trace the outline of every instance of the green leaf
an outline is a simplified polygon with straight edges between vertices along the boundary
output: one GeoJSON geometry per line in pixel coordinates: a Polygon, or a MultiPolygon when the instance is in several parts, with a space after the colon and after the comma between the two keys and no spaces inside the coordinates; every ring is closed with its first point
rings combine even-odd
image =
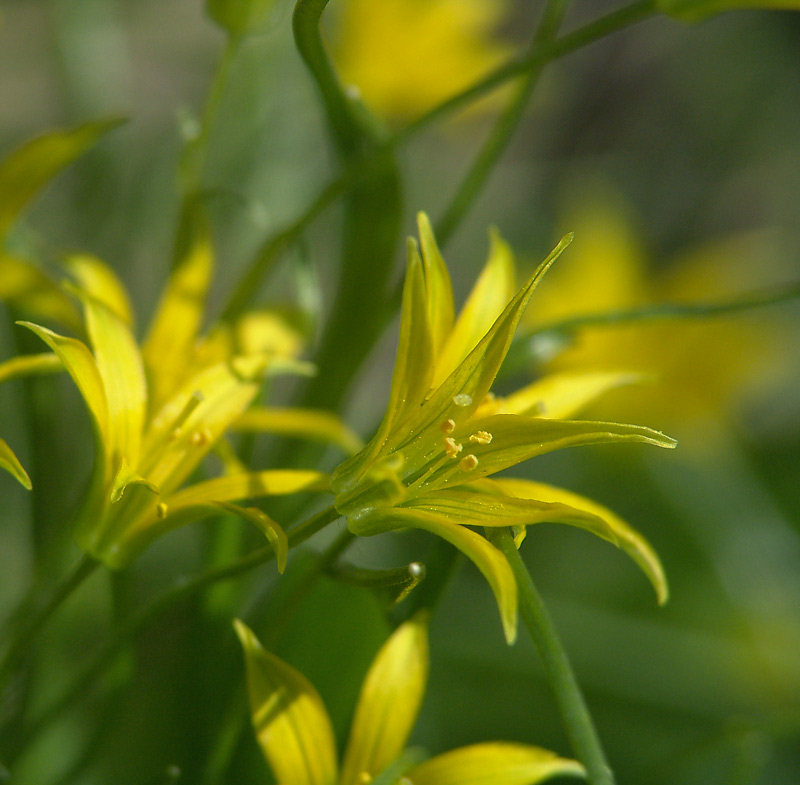
{"type": "Polygon", "coordinates": [[[244,650],[252,720],[258,741],[271,767],[277,781],[283,785],[335,785],[337,778],[337,766],[335,741],[329,717],[316,690],[301,674],[263,648],[251,630],[237,619],[234,624],[244,650]]]}
{"type": "Polygon", "coordinates": [[[109,118],[83,124],[72,129],[51,131],[27,142],[8,155],[0,164],[0,242],[4,237],[10,226],[26,206],[51,179],[90,148],[106,133],[123,122],[120,118],[109,118]]]}
{"type": "Polygon", "coordinates": [[[507,742],[491,742],[464,747],[435,757],[412,769],[408,774],[408,779],[416,785],[534,785],[555,776],[568,776],[585,777],[585,771],[577,761],[560,758],[554,753],[537,747],[507,742]]]}
{"type": "Polygon", "coordinates": [[[398,628],[380,650],[369,671],[361,690],[342,767],[340,785],[356,785],[372,779],[401,753],[416,719],[426,686],[428,669],[427,617],[418,615],[398,628]]]}
{"type": "Polygon", "coordinates": [[[206,12],[211,19],[232,35],[238,37],[259,32],[268,20],[276,0],[206,0],[206,12]]]}
{"type": "Polygon", "coordinates": [[[24,487],[29,491],[32,487],[31,480],[14,453],[5,441],[0,437],[0,467],[11,474],[24,487]]]}
{"type": "Polygon", "coordinates": [[[360,514],[349,516],[347,520],[349,529],[356,535],[367,536],[403,528],[416,528],[430,532],[448,541],[472,560],[487,580],[495,596],[507,642],[511,644],[516,639],[517,625],[517,586],[507,561],[500,551],[477,533],[456,523],[447,516],[428,511],[404,508],[371,508],[360,514]]]}

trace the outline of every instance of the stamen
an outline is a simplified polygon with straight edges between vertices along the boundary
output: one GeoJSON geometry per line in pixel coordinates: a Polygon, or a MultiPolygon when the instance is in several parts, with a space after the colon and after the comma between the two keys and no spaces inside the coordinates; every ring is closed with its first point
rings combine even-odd
{"type": "Polygon", "coordinates": [[[448,435],[455,430],[456,424],[453,419],[448,419],[440,424],[440,429],[443,434],[448,435]]]}
{"type": "Polygon", "coordinates": [[[157,506],[156,510],[156,514],[159,519],[163,519],[166,517],[168,510],[168,506],[165,502],[160,502],[157,506]]]}
{"type": "Polygon", "coordinates": [[[493,437],[491,433],[483,430],[480,430],[473,434],[469,436],[469,440],[471,443],[475,443],[483,445],[487,445],[491,443],[493,437]]]}
{"type": "Polygon", "coordinates": [[[190,441],[192,445],[200,447],[208,444],[212,439],[212,435],[208,428],[192,433],[190,441]]]}
{"type": "Polygon", "coordinates": [[[479,462],[477,457],[473,454],[467,454],[459,463],[459,467],[461,470],[466,472],[474,470],[478,465],[479,462]]]}
{"type": "Polygon", "coordinates": [[[453,398],[453,402],[456,406],[463,407],[467,407],[471,405],[473,401],[472,397],[466,393],[462,393],[457,395],[453,398]]]}
{"type": "Polygon", "coordinates": [[[452,437],[448,437],[444,439],[445,445],[445,453],[448,458],[456,458],[459,453],[463,450],[463,445],[456,442],[452,437]]]}

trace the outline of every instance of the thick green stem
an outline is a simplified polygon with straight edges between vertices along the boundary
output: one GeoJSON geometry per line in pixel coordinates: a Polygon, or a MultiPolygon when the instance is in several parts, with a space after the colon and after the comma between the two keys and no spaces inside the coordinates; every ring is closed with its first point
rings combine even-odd
{"type": "MultiPolygon", "coordinates": [[[[541,66],[532,69],[521,78],[521,83],[515,86],[514,94],[495,124],[486,142],[478,154],[438,223],[436,230],[437,241],[442,248],[451,237],[486,184],[492,171],[509,143],[519,125],[542,70],[541,66]]],[[[550,0],[545,9],[532,41],[530,52],[535,51],[536,47],[552,40],[555,36],[563,18],[569,0],[550,0]]]]}
{"type": "Polygon", "coordinates": [[[614,778],[605,756],[591,717],[566,653],[544,604],[519,553],[509,530],[501,529],[493,532],[493,540],[507,558],[518,586],[520,614],[543,664],[547,678],[554,692],[557,704],[574,753],[587,770],[589,782],[593,785],[614,785],[614,778]]]}
{"type": "Polygon", "coordinates": [[[50,617],[95,570],[100,563],[84,553],[67,574],[54,586],[43,600],[37,600],[35,591],[28,614],[21,620],[0,661],[0,690],[4,689],[7,680],[32,641],[50,617]]]}

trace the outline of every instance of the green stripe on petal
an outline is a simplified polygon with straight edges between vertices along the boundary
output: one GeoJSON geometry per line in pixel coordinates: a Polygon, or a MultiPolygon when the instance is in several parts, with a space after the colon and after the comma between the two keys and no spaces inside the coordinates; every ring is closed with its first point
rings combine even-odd
{"type": "Polygon", "coordinates": [[[434,352],[434,356],[438,357],[453,327],[455,319],[452,285],[448,271],[436,242],[428,216],[421,211],[417,217],[417,222],[421,248],[427,296],[427,308],[434,352]]]}
{"type": "Polygon", "coordinates": [[[676,442],[662,433],[643,426],[604,422],[555,420],[517,415],[500,415],[471,419],[462,429],[455,430],[452,437],[458,442],[463,442],[467,450],[477,458],[474,467],[467,471],[457,470],[448,464],[434,472],[420,491],[431,491],[439,488],[458,485],[482,478],[536,456],[566,447],[615,442],[638,442],[666,448],[674,447],[676,442]],[[491,435],[490,443],[473,443],[469,436],[479,432],[491,435]]]}
{"type": "Polygon", "coordinates": [[[411,770],[407,776],[414,785],[534,785],[555,776],[585,777],[585,770],[577,761],[560,758],[554,753],[537,747],[508,742],[488,742],[465,747],[434,757],[411,770]]]}
{"type": "Polygon", "coordinates": [[[31,490],[32,486],[31,480],[14,453],[5,441],[0,437],[0,467],[11,474],[24,487],[28,490],[31,490]]]}
{"type": "Polygon", "coordinates": [[[564,504],[576,509],[584,511],[603,520],[614,537],[604,536],[630,556],[643,571],[654,588],[659,604],[663,604],[667,601],[669,594],[668,586],[663,567],[655,551],[645,538],[609,509],[594,501],[573,492],[541,483],[523,479],[503,478],[497,480],[487,481],[501,492],[525,499],[534,499],[544,502],[564,504]]]}
{"type": "Polygon", "coordinates": [[[335,785],[337,778],[337,766],[334,735],[328,715],[316,690],[301,674],[263,648],[251,630],[237,619],[234,624],[245,654],[249,697],[252,719],[258,741],[278,782],[282,785],[335,785]]]}
{"type": "Polygon", "coordinates": [[[427,618],[418,615],[398,628],[380,650],[369,671],[362,687],[342,767],[340,785],[359,785],[372,779],[401,754],[416,719],[426,686],[428,670],[427,618]]]}
{"type": "Polygon", "coordinates": [[[355,535],[368,536],[391,530],[405,528],[416,528],[427,531],[441,537],[456,547],[472,560],[487,580],[495,596],[507,642],[511,644],[516,639],[517,625],[517,586],[507,561],[500,551],[479,534],[455,522],[448,516],[423,510],[404,508],[385,508],[381,509],[370,509],[359,515],[348,517],[348,527],[355,535]]]}
{"type": "Polygon", "coordinates": [[[495,230],[490,233],[490,253],[487,261],[456,321],[438,358],[433,385],[438,387],[467,356],[490,329],[515,294],[515,267],[513,253],[495,230]]]}
{"type": "Polygon", "coordinates": [[[333,413],[321,410],[297,408],[263,407],[252,407],[242,414],[233,424],[233,430],[270,433],[293,437],[303,437],[324,442],[335,444],[351,455],[357,453],[363,446],[362,440],[333,413]]]}

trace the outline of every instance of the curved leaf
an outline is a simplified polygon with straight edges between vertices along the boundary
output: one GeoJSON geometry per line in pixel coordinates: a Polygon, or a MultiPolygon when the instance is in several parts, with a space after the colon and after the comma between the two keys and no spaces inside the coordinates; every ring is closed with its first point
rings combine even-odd
{"type": "Polygon", "coordinates": [[[4,440],[0,437],[0,467],[8,472],[24,487],[28,490],[31,490],[32,486],[30,478],[22,466],[14,453],[4,440]]]}

